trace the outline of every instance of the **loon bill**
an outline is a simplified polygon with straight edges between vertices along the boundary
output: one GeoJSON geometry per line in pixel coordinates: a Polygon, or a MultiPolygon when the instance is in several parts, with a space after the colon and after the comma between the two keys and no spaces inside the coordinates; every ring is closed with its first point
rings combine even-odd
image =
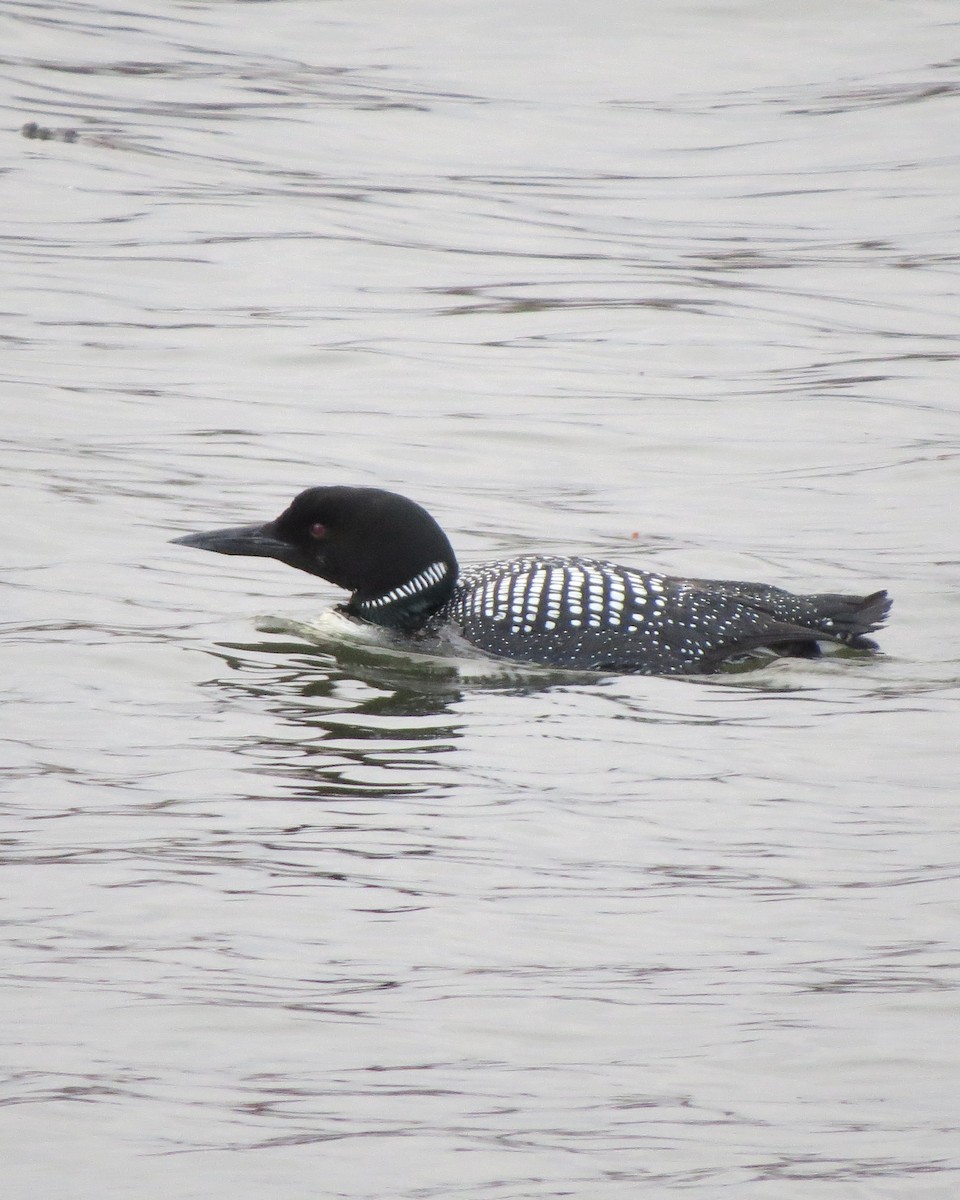
{"type": "Polygon", "coordinates": [[[840,594],[794,594],[769,584],[673,577],[591,558],[530,555],[460,569],[446,534],[426,509],[403,496],[375,488],[334,486],[305,489],[274,521],[177,537],[174,542],[223,554],[273,558],[335,584],[352,593],[342,610],[356,619],[421,639],[452,631],[486,654],[511,661],[557,668],[658,675],[715,673],[729,659],[762,649],[789,657],[817,657],[820,642],[838,643],[856,650],[875,650],[877,644],[866,636],[882,626],[892,603],[883,589],[863,597],[840,594]]]}

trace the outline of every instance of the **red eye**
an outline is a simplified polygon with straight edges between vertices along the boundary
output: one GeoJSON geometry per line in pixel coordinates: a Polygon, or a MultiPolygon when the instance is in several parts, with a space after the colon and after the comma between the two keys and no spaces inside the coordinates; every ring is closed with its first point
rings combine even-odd
{"type": "Polygon", "coordinates": [[[321,523],[315,523],[311,525],[309,531],[312,538],[320,540],[326,537],[327,529],[325,525],[321,523]]]}

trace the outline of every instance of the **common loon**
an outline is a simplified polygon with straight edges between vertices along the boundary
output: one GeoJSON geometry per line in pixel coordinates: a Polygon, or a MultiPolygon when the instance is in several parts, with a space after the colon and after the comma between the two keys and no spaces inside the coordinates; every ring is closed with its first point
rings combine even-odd
{"type": "Polygon", "coordinates": [[[866,596],[831,594],[797,595],[766,584],[673,577],[588,558],[531,555],[469,567],[461,573],[448,537],[425,508],[400,495],[372,487],[313,487],[300,493],[280,516],[270,522],[182,536],[174,542],[223,554],[270,557],[322,578],[352,593],[341,610],[353,618],[421,640],[451,629],[471,645],[494,657],[555,668],[658,675],[714,673],[730,658],[765,649],[786,657],[816,657],[822,640],[865,651],[877,648],[865,635],[881,627],[892,603],[883,589],[866,596]]]}

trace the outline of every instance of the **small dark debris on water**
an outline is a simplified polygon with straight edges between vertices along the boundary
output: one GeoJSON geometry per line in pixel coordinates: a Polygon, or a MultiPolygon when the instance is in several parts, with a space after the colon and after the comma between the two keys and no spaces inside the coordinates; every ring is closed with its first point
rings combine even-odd
{"type": "Polygon", "coordinates": [[[53,128],[42,126],[35,122],[28,122],[21,128],[21,135],[29,139],[53,140],[71,143],[78,141],[79,134],[77,130],[70,128],[53,128]]]}

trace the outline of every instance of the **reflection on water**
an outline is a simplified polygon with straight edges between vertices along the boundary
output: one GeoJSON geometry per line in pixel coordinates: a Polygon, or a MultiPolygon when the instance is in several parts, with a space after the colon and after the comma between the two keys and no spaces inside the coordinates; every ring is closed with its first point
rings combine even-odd
{"type": "Polygon", "coordinates": [[[346,671],[331,656],[304,646],[274,643],[223,647],[237,653],[217,654],[231,673],[218,675],[210,684],[227,704],[238,697],[254,701],[274,719],[265,722],[272,736],[248,739],[238,752],[272,766],[285,793],[322,802],[346,796],[363,797],[440,794],[455,786],[454,776],[441,765],[462,733],[450,707],[461,697],[457,690],[441,690],[436,678],[421,671],[412,675],[414,685],[422,678],[428,686],[403,686],[398,669],[379,671],[374,666],[346,671]]]}
{"type": "Polygon", "coordinates": [[[813,1180],[838,1200],[956,1193],[957,636],[957,88],[954,4],[810,6],[574,3],[453,6],[441,0],[111,7],[11,0],[5,5],[2,427],[5,734],[0,775],[6,935],[1,1151],[9,1194],[165,1197],[630,1197],[639,1192],[807,1200],[813,1180]],[[389,486],[436,512],[465,563],[531,551],[595,554],[683,575],[773,579],[802,590],[890,588],[897,604],[878,657],[776,662],[738,675],[686,680],[488,675],[305,639],[296,623],[257,641],[260,612],[302,615],[301,628],[338,599],[330,588],[269,565],[190,563],[165,543],[178,529],[257,519],[303,487],[327,482],[389,486]]]}

